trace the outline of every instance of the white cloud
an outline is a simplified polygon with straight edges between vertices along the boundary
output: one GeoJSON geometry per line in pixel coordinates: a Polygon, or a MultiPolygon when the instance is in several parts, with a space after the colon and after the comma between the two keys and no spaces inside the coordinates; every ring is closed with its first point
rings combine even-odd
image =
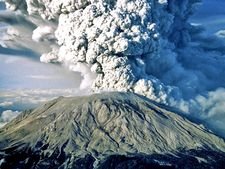
{"type": "MultiPolygon", "coordinates": [[[[195,100],[196,102],[199,106],[200,110],[202,113],[200,114],[202,117],[207,119],[207,118],[211,119],[212,118],[216,120],[220,120],[225,119],[225,88],[220,88],[215,91],[213,91],[209,92],[207,96],[197,96],[195,100]]],[[[225,124],[224,125],[225,127],[225,124]]]]}
{"type": "Polygon", "coordinates": [[[55,77],[53,76],[39,75],[30,75],[28,76],[27,77],[27,78],[36,79],[45,80],[58,79],[60,78],[56,76],[55,77]]]}
{"type": "Polygon", "coordinates": [[[0,107],[8,107],[13,105],[13,102],[7,101],[3,102],[0,102],[0,107]]]}
{"type": "Polygon", "coordinates": [[[20,108],[24,110],[23,107],[26,108],[30,108],[35,107],[45,102],[58,97],[61,96],[65,96],[69,97],[73,96],[82,95],[88,94],[88,91],[83,90],[83,91],[73,88],[69,88],[67,89],[29,89],[5,90],[0,90],[0,103],[2,103],[2,105],[8,105],[9,108],[13,108],[16,109],[20,108]]]}
{"type": "Polygon", "coordinates": [[[55,31],[53,27],[52,26],[48,26],[44,25],[42,26],[40,26],[36,28],[33,32],[32,37],[33,40],[37,42],[44,41],[53,40],[54,38],[54,33],[55,31]]]}
{"type": "Polygon", "coordinates": [[[217,32],[216,33],[216,34],[218,37],[225,38],[225,30],[221,30],[217,32]]]}
{"type": "Polygon", "coordinates": [[[17,111],[7,110],[5,112],[4,110],[0,116],[0,127],[2,127],[9,122],[18,116],[21,112],[17,111]]]}
{"type": "Polygon", "coordinates": [[[21,112],[17,111],[8,110],[4,111],[3,111],[1,115],[1,120],[4,122],[9,122],[10,121],[19,115],[21,112]]]}

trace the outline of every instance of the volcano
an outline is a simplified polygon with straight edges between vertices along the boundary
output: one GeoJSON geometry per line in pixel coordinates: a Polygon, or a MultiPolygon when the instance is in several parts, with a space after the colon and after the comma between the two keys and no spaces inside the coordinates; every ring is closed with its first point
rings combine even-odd
{"type": "Polygon", "coordinates": [[[55,168],[66,169],[107,168],[111,169],[116,168],[121,169],[130,168],[223,168],[225,165],[225,141],[202,125],[194,122],[183,115],[174,112],[171,108],[163,106],[137,94],[117,92],[109,92],[89,96],[75,97],[68,98],[60,97],[45,104],[33,110],[29,110],[24,112],[11,122],[4,127],[0,129],[0,165],[1,169],[14,169],[18,168],[41,169],[57,169],[55,168]]]}

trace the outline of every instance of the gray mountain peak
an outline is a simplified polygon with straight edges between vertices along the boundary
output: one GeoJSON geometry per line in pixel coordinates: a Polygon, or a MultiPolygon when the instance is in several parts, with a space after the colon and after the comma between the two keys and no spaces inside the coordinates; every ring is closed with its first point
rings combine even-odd
{"type": "Polygon", "coordinates": [[[190,163],[196,162],[196,166],[215,166],[218,168],[225,162],[225,144],[224,140],[202,126],[192,122],[186,118],[142,96],[130,93],[111,92],[79,97],[69,98],[60,97],[47,103],[32,111],[26,111],[17,117],[17,118],[0,130],[0,167],[5,168],[79,168],[116,168],[120,167],[124,168],[128,168],[134,164],[138,166],[158,165],[158,167],[168,166],[181,168],[186,166],[188,159],[190,163]],[[217,161],[215,163],[214,157],[217,161]]]}

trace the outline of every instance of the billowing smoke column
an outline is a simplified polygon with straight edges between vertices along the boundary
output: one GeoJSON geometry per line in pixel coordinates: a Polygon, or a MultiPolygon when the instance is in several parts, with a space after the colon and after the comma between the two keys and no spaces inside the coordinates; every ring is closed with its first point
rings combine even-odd
{"type": "MultiPolygon", "coordinates": [[[[26,11],[31,15],[40,15],[42,18],[50,20],[58,20],[58,27],[55,33],[56,38],[58,41],[59,48],[41,56],[41,61],[46,62],[59,62],[68,66],[72,70],[81,72],[85,79],[81,88],[91,86],[94,91],[114,90],[135,92],[146,96],[159,102],[168,103],[168,96],[172,93],[177,94],[173,87],[166,86],[154,76],[155,66],[161,66],[160,63],[154,62],[163,54],[175,61],[175,53],[171,50],[171,46],[175,46],[185,44],[189,39],[188,25],[185,20],[191,12],[191,6],[196,1],[190,1],[186,0],[181,2],[173,1],[141,0],[92,0],[74,1],[70,0],[66,1],[52,1],[46,0],[34,1],[30,0],[14,3],[11,1],[6,1],[8,8],[26,11]],[[171,38],[174,43],[169,42],[171,38]]],[[[34,32],[35,33],[39,30],[47,30],[38,27],[34,32]]],[[[161,67],[163,72],[166,68],[161,67]]]]}
{"type": "Polygon", "coordinates": [[[41,62],[52,63],[60,63],[66,66],[71,70],[81,72],[83,79],[80,87],[83,89],[91,88],[94,92],[115,90],[122,91],[129,91],[141,94],[161,103],[167,104],[171,106],[175,106],[186,112],[199,112],[203,118],[221,118],[225,119],[223,110],[225,106],[220,99],[225,99],[224,94],[225,80],[224,76],[225,68],[224,58],[225,52],[221,44],[225,43],[214,37],[205,37],[200,35],[201,30],[188,23],[188,18],[192,13],[195,5],[200,0],[85,0],[22,0],[18,1],[12,0],[5,0],[6,4],[9,9],[22,11],[28,15],[35,17],[38,16],[53,23],[57,23],[57,28],[51,28],[51,25],[39,25],[33,32],[33,39],[36,41],[50,40],[55,38],[57,42],[49,53],[44,53],[41,57],[41,62]],[[218,93],[222,96],[218,98],[218,93]]]}
{"type": "Polygon", "coordinates": [[[156,2],[152,1],[106,1],[88,2],[82,1],[83,4],[78,5],[76,10],[72,13],[60,15],[58,28],[56,31],[56,35],[60,47],[56,58],[52,58],[47,55],[42,56],[42,60],[51,62],[56,60],[70,65],[72,67],[82,64],[90,67],[91,72],[95,73],[96,77],[93,82],[92,89],[96,91],[108,90],[131,91],[143,94],[160,101],[166,99],[161,95],[164,95],[164,90],[153,91],[154,85],[161,86],[157,81],[150,80],[147,73],[147,68],[144,62],[150,58],[158,55],[159,47],[159,36],[154,17],[156,2]]]}

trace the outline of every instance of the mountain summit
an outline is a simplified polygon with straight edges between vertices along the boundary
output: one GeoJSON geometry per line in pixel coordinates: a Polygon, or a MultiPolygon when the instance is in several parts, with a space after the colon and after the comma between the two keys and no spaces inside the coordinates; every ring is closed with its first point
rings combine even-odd
{"type": "Polygon", "coordinates": [[[225,141],[217,136],[202,126],[197,124],[178,114],[170,111],[166,108],[142,96],[131,93],[110,92],[81,97],[67,98],[61,97],[47,103],[32,111],[26,111],[19,116],[0,130],[0,166],[2,169],[17,168],[41,169],[68,168],[121,168],[190,168],[222,168],[225,164],[225,141]]]}

